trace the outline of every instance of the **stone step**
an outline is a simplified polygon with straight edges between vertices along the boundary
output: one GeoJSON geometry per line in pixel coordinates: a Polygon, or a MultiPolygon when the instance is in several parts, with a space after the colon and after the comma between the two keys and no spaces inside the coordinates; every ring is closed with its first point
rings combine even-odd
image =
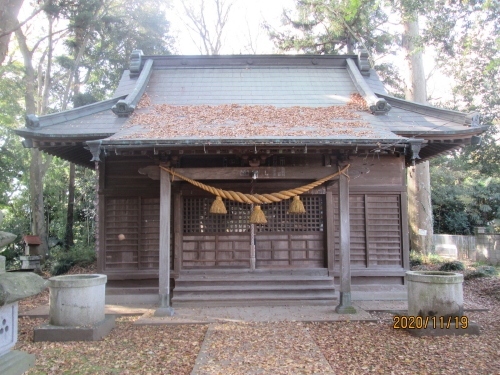
{"type": "Polygon", "coordinates": [[[248,285],[244,286],[238,285],[216,285],[218,286],[208,285],[202,286],[196,285],[198,286],[176,286],[174,290],[175,294],[194,293],[213,293],[237,292],[252,293],[266,291],[275,291],[280,293],[299,292],[310,293],[318,291],[335,291],[334,285],[315,285],[311,287],[310,285],[248,285]]]}
{"type": "Polygon", "coordinates": [[[180,307],[221,306],[257,306],[312,305],[335,305],[337,301],[337,297],[333,293],[304,294],[306,293],[279,294],[271,292],[269,293],[261,293],[263,292],[250,295],[246,293],[235,293],[231,295],[215,295],[175,296],[171,299],[173,308],[180,307]]]}
{"type": "Polygon", "coordinates": [[[106,290],[106,295],[117,295],[138,294],[158,294],[159,292],[159,288],[157,287],[146,287],[148,288],[140,287],[136,288],[132,287],[110,287],[112,288],[107,287],[106,290]]]}

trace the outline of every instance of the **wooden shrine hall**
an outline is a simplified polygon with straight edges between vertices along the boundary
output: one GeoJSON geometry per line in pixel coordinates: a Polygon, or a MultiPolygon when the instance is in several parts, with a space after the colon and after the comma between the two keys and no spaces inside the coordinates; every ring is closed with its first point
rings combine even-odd
{"type": "Polygon", "coordinates": [[[409,267],[406,167],[477,141],[486,127],[480,126],[478,114],[467,114],[418,104],[389,96],[368,62],[366,53],[351,55],[149,56],[135,50],[112,99],[54,114],[42,116],[28,115],[25,127],[15,132],[25,138],[24,144],[97,171],[98,220],[96,234],[99,273],[108,275],[108,294],[115,285],[117,294],[156,295],[162,307],[265,304],[325,304],[335,303],[335,286],[340,286],[340,307],[350,308],[350,285],[403,285],[405,272],[409,267]]]}

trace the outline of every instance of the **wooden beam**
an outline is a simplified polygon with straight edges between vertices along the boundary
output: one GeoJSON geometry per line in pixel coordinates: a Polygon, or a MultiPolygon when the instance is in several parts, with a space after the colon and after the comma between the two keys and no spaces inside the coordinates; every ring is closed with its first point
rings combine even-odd
{"type": "Polygon", "coordinates": [[[171,187],[170,175],[165,171],[161,169],[160,178],[160,227],[159,250],[159,288],[160,306],[155,312],[154,316],[172,316],[174,312],[170,304],[170,239],[171,187]]]}
{"type": "Polygon", "coordinates": [[[341,271],[340,278],[340,295],[339,304],[336,308],[335,311],[340,314],[352,314],[357,312],[351,303],[351,283],[350,260],[350,226],[349,203],[349,180],[347,176],[341,175],[339,179],[339,192],[338,196],[339,202],[339,213],[340,211],[339,223],[340,262],[341,271]]]}

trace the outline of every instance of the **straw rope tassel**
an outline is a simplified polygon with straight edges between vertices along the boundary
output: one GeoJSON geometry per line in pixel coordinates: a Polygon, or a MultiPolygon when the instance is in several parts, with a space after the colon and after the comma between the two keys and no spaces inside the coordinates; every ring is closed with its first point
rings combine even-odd
{"type": "Polygon", "coordinates": [[[294,197],[291,203],[288,211],[289,214],[304,214],[306,211],[303,203],[300,199],[300,196],[298,195],[294,197]]]}
{"type": "Polygon", "coordinates": [[[225,205],[220,196],[216,196],[216,197],[210,209],[210,213],[215,214],[227,214],[227,211],[225,205]]]}
{"type": "Polygon", "coordinates": [[[252,224],[266,224],[267,220],[263,211],[262,210],[260,205],[255,205],[255,206],[250,216],[249,222],[252,224]]]}

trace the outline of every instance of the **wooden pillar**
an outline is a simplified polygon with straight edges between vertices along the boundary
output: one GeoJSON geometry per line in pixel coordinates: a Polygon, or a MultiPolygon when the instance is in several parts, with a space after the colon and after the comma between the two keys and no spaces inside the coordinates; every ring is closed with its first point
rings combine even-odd
{"type": "Polygon", "coordinates": [[[183,218],[182,201],[182,196],[180,191],[177,191],[174,195],[174,272],[177,276],[180,274],[182,257],[182,239],[183,233],[182,222],[183,218]]]}
{"type": "Polygon", "coordinates": [[[160,174],[160,227],[159,250],[159,288],[160,306],[154,313],[155,316],[171,316],[175,313],[170,304],[170,235],[171,199],[171,186],[170,175],[165,170],[161,169],[160,174]]]}
{"type": "Polygon", "coordinates": [[[98,274],[105,272],[106,266],[105,226],[106,198],[104,194],[105,184],[105,162],[104,160],[100,162],[95,162],[96,180],[96,192],[94,205],[97,209],[97,214],[95,218],[95,241],[96,245],[97,267],[98,274]]]}
{"type": "Polygon", "coordinates": [[[256,256],[255,235],[255,224],[250,224],[250,269],[252,272],[255,271],[256,267],[256,256]]]}
{"type": "Polygon", "coordinates": [[[334,260],[335,242],[334,231],[334,204],[332,188],[333,190],[333,183],[328,184],[325,196],[326,202],[326,238],[327,260],[328,275],[333,276],[334,260]]]}
{"type": "Polygon", "coordinates": [[[335,311],[340,314],[352,314],[357,312],[351,304],[351,282],[350,259],[350,226],[349,203],[349,181],[347,176],[341,174],[339,178],[339,192],[338,196],[339,202],[339,232],[340,254],[340,297],[339,304],[336,308],[335,311]]]}

